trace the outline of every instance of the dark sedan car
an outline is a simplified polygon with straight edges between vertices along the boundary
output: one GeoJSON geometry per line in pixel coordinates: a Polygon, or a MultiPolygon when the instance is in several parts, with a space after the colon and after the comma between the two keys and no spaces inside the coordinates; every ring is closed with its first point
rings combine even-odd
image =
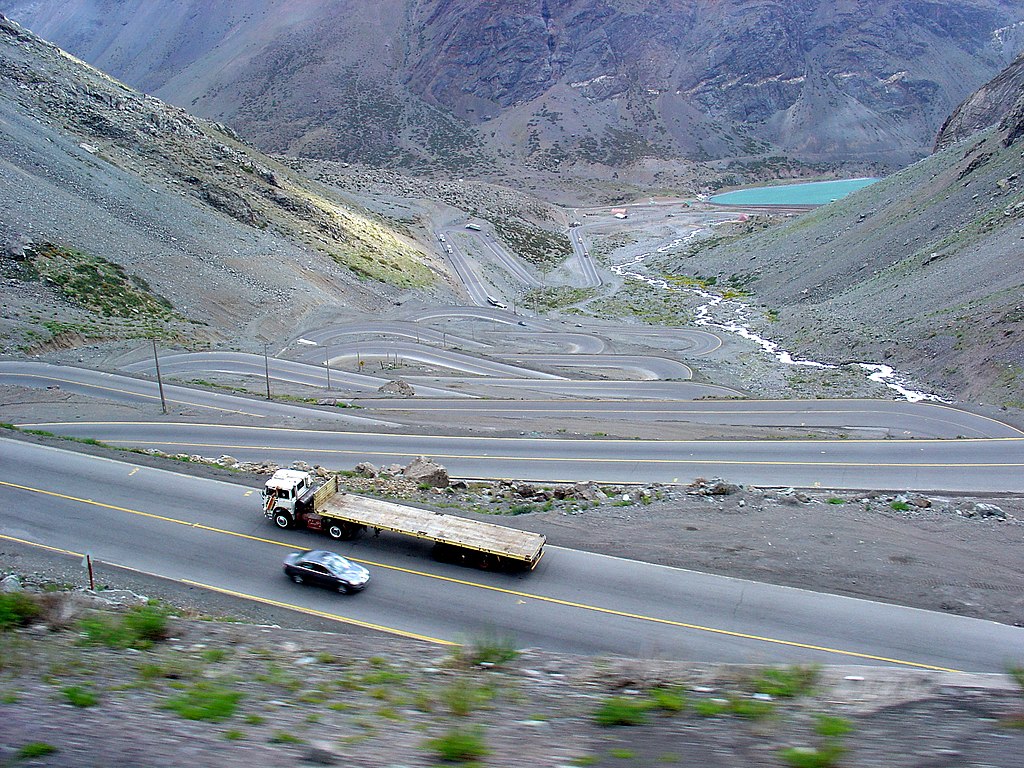
{"type": "Polygon", "coordinates": [[[333,552],[321,550],[312,550],[303,552],[289,554],[284,561],[284,571],[295,583],[307,583],[327,587],[343,593],[357,592],[365,588],[370,575],[367,569],[333,552]]]}

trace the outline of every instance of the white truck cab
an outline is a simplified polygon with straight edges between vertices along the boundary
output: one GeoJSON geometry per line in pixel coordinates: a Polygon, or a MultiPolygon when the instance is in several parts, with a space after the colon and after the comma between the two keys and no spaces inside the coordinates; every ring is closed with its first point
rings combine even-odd
{"type": "Polygon", "coordinates": [[[265,510],[270,517],[275,510],[280,510],[294,515],[296,502],[311,486],[311,479],[308,473],[296,470],[281,469],[275,472],[273,476],[266,482],[262,494],[265,510]]]}

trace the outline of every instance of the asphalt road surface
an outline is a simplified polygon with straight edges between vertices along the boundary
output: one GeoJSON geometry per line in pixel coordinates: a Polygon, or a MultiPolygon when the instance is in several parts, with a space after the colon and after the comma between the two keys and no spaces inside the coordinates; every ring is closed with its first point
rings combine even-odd
{"type": "Polygon", "coordinates": [[[962,617],[727,578],[551,547],[535,572],[515,575],[480,572],[432,561],[421,542],[388,535],[329,545],[369,566],[373,575],[368,590],[352,598],[289,583],[279,566],[286,552],[325,545],[328,539],[306,531],[279,531],[266,521],[255,489],[0,438],[5,477],[0,483],[0,536],[66,551],[71,558],[90,553],[100,574],[106,562],[257,600],[319,612],[342,622],[357,623],[442,642],[461,641],[488,631],[512,635],[518,645],[580,653],[727,662],[895,665],[1000,673],[1007,658],[1024,656],[1024,629],[962,617]]]}
{"type": "Polygon", "coordinates": [[[90,422],[74,421],[26,425],[64,435],[95,438],[114,445],[210,456],[229,454],[241,460],[287,463],[301,460],[337,469],[363,461],[406,463],[418,455],[432,456],[446,466],[454,477],[470,478],[508,478],[546,482],[598,480],[610,483],[687,483],[698,477],[724,476],[733,482],[770,487],[784,486],[859,489],[982,492],[1024,492],[1024,438],[957,440],[856,440],[712,441],[506,438],[439,435],[412,435],[156,422],[90,422]]]}

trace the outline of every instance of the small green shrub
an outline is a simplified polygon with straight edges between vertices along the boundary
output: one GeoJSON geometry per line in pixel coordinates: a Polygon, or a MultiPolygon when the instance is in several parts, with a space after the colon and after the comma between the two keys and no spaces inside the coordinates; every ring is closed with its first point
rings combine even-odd
{"type": "Polygon", "coordinates": [[[164,708],[173,711],[183,718],[193,720],[216,721],[226,720],[234,715],[243,694],[219,684],[207,681],[198,681],[179,695],[169,699],[163,704],[164,708]]]}
{"type": "Polygon", "coordinates": [[[99,698],[95,692],[81,686],[69,686],[62,689],[62,692],[70,704],[77,707],[86,708],[94,706],[98,704],[99,698]]]}
{"type": "Polygon", "coordinates": [[[26,625],[39,615],[40,607],[32,598],[22,592],[0,593],[0,631],[7,631],[17,627],[26,625]]]}
{"type": "Polygon", "coordinates": [[[169,635],[167,618],[168,610],[161,606],[152,604],[133,607],[123,618],[123,623],[126,629],[132,633],[141,642],[150,644],[165,639],[169,635]]]}
{"type": "Polygon", "coordinates": [[[82,618],[79,623],[79,629],[83,635],[83,642],[92,645],[103,645],[118,649],[126,648],[145,649],[168,636],[167,610],[154,604],[135,607],[120,617],[97,613],[82,618]]]}
{"type": "Polygon", "coordinates": [[[613,748],[609,750],[610,757],[621,759],[631,759],[635,756],[635,752],[629,749],[623,748],[613,748]]]}
{"type": "Polygon", "coordinates": [[[211,663],[216,663],[224,660],[228,656],[228,652],[222,648],[211,648],[203,651],[201,655],[204,661],[211,663]]]}
{"type": "Polygon", "coordinates": [[[730,700],[729,711],[733,714],[741,718],[754,720],[767,718],[775,713],[775,707],[771,702],[752,699],[747,699],[738,698],[730,700]]]}
{"type": "Polygon", "coordinates": [[[302,739],[288,732],[278,731],[268,740],[272,743],[291,744],[297,744],[304,743],[302,739]]]}
{"type": "Polygon", "coordinates": [[[676,687],[668,688],[655,688],[650,690],[649,694],[653,707],[664,712],[679,712],[684,710],[686,706],[686,697],[683,689],[676,687]]]}
{"type": "Polygon", "coordinates": [[[837,745],[829,745],[819,749],[798,747],[783,749],[779,754],[785,763],[793,768],[834,768],[846,750],[837,745]]]}
{"type": "Polygon", "coordinates": [[[595,721],[599,726],[607,727],[643,725],[647,720],[647,712],[652,706],[651,701],[632,699],[615,695],[603,701],[594,714],[595,721]]]}
{"type": "Polygon", "coordinates": [[[455,659],[469,665],[487,664],[496,666],[515,659],[519,654],[513,639],[509,637],[500,637],[496,635],[487,635],[474,639],[471,643],[458,647],[455,652],[455,659]]]}
{"type": "Polygon", "coordinates": [[[469,729],[453,729],[441,736],[428,740],[425,745],[441,760],[454,763],[465,763],[485,757],[489,754],[484,738],[484,730],[480,727],[469,729]]]}
{"type": "Polygon", "coordinates": [[[846,503],[846,500],[838,497],[831,497],[827,499],[827,503],[833,505],[841,505],[846,503]]]}
{"type": "Polygon", "coordinates": [[[694,709],[697,714],[702,717],[717,717],[724,714],[730,710],[730,702],[713,699],[703,699],[695,702],[694,709]]]}
{"type": "Polygon", "coordinates": [[[225,739],[233,741],[242,739],[245,735],[243,731],[235,729],[231,729],[226,731],[222,734],[225,739]]]}
{"type": "Polygon", "coordinates": [[[806,666],[799,665],[782,668],[769,668],[764,670],[753,681],[754,690],[758,693],[766,694],[778,698],[793,698],[811,693],[819,675],[819,669],[814,666],[806,666]]]}
{"type": "Polygon", "coordinates": [[[910,505],[906,502],[898,500],[896,500],[890,503],[890,508],[896,511],[907,511],[910,509],[910,505]]]}
{"type": "Polygon", "coordinates": [[[489,688],[476,685],[469,681],[459,679],[441,691],[440,697],[453,715],[461,717],[468,716],[480,706],[488,702],[494,694],[489,688]]]}
{"type": "Polygon", "coordinates": [[[820,736],[832,739],[836,739],[845,735],[853,731],[853,725],[847,720],[841,717],[826,715],[816,715],[816,721],[815,730],[820,736]]]}
{"type": "Polygon", "coordinates": [[[16,759],[23,760],[31,759],[45,756],[57,752],[58,748],[50,744],[43,742],[31,742],[19,748],[16,754],[16,759]]]}

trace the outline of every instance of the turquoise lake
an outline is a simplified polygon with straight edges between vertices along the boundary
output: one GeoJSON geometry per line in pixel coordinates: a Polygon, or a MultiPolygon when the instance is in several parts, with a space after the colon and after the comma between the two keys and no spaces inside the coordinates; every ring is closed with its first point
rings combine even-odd
{"type": "Polygon", "coordinates": [[[853,179],[813,182],[743,189],[713,196],[708,200],[713,203],[730,205],[785,206],[823,205],[843,197],[878,181],[875,177],[853,179]]]}

